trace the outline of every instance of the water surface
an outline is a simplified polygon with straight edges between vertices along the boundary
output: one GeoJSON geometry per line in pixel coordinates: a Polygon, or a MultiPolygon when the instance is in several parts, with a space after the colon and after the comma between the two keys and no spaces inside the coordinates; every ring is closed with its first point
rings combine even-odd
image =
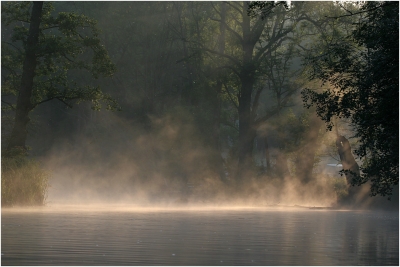
{"type": "Polygon", "coordinates": [[[123,208],[104,209],[76,209],[72,208],[58,209],[47,207],[41,209],[25,210],[3,209],[1,221],[1,254],[2,265],[399,265],[399,212],[348,211],[293,209],[270,209],[263,208],[231,209],[168,210],[159,209],[147,210],[123,208]]]}

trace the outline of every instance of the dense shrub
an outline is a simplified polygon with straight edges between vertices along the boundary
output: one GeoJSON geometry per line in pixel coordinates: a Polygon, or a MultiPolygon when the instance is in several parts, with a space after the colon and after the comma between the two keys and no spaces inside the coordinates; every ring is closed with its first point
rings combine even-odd
{"type": "Polygon", "coordinates": [[[329,182],[331,187],[332,186],[336,194],[337,198],[337,203],[341,203],[348,195],[348,186],[345,177],[341,176],[339,177],[329,177],[329,182]]]}
{"type": "Polygon", "coordinates": [[[25,156],[15,156],[11,157],[2,157],[1,166],[1,206],[17,206],[44,205],[46,200],[48,185],[49,173],[41,167],[39,162],[33,159],[29,159],[25,156]]]}

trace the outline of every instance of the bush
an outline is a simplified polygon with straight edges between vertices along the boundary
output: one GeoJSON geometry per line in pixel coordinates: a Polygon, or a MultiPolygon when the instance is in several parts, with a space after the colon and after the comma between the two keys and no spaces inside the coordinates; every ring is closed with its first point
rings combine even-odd
{"type": "Polygon", "coordinates": [[[341,203],[348,195],[348,186],[345,178],[341,176],[339,177],[329,177],[329,180],[331,185],[336,193],[337,199],[337,203],[341,203]]]}
{"type": "Polygon", "coordinates": [[[39,162],[33,159],[29,159],[25,156],[19,155],[20,156],[2,157],[1,166],[1,206],[23,206],[44,205],[47,195],[49,173],[41,167],[39,162]]]}

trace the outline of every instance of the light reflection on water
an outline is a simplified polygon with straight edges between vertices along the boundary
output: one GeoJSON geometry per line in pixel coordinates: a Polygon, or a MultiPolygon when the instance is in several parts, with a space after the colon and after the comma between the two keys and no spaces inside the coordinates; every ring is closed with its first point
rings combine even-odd
{"type": "Polygon", "coordinates": [[[399,265],[399,212],[345,211],[262,209],[223,209],[190,211],[186,210],[133,210],[125,209],[103,210],[83,209],[79,210],[71,209],[60,210],[49,208],[43,208],[27,212],[8,209],[2,211],[1,243],[2,265],[399,265]]]}

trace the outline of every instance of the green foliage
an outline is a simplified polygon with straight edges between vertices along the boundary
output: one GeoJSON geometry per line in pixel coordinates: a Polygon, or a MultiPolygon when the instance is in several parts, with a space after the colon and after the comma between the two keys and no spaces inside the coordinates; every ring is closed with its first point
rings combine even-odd
{"type": "Polygon", "coordinates": [[[280,148],[286,152],[292,152],[296,150],[303,145],[304,140],[304,136],[307,132],[308,128],[308,114],[304,113],[297,115],[293,113],[292,109],[288,109],[272,120],[271,123],[276,128],[277,132],[277,137],[279,138],[280,148]]]}
{"type": "MultiPolygon", "coordinates": [[[[239,100],[244,91],[248,92],[249,128],[267,136],[270,151],[277,149],[295,164],[308,155],[311,163],[317,163],[317,154],[309,149],[311,141],[321,141],[308,137],[313,128],[310,118],[311,110],[302,113],[295,98],[304,82],[297,78],[300,70],[299,58],[312,41],[315,55],[343,64],[351,63],[357,56],[339,49],[352,47],[345,38],[353,21],[347,17],[347,25],[325,17],[345,14],[334,3],[322,2],[296,2],[287,12],[284,2],[271,3],[258,2],[260,9],[247,21],[245,2],[57,2],[52,4],[45,2],[37,51],[38,60],[32,98],[32,108],[51,99],[56,99],[70,106],[81,101],[89,101],[94,109],[99,109],[105,103],[110,110],[118,107],[109,94],[116,95],[123,109],[117,116],[100,118],[83,105],[71,111],[60,109],[57,102],[41,106],[31,117],[37,116],[46,122],[39,126],[41,137],[34,139],[34,131],[28,129],[35,152],[46,154],[52,148],[57,149],[64,139],[82,150],[84,155],[97,154],[76,144],[82,136],[90,140],[88,148],[98,145],[104,158],[110,166],[110,151],[119,151],[118,145],[132,151],[137,148],[136,139],[126,128],[131,125],[146,137],[142,150],[136,158],[124,156],[131,163],[140,162],[138,179],[146,180],[155,163],[158,174],[167,181],[197,179],[213,166],[213,173],[208,179],[227,178],[220,170],[228,170],[231,176],[235,176],[239,151],[239,124],[239,108],[244,102],[239,100]],[[107,138],[95,140],[100,136],[115,136],[117,132],[124,132],[126,139],[111,141],[107,138]],[[333,51],[343,57],[336,60],[323,53],[335,48],[334,44],[343,46],[333,51]],[[107,127],[104,119],[115,122],[120,120],[127,123],[118,127],[107,127]],[[326,38],[326,42],[318,42],[315,27],[326,38]],[[313,25],[310,21],[318,17],[325,19],[313,25]],[[114,78],[101,80],[101,76],[114,78]],[[248,50],[242,47],[252,44],[248,50]],[[261,13],[265,20],[259,20],[261,13]],[[112,62],[118,66],[118,73],[112,62]],[[79,133],[79,139],[73,134],[79,133]]],[[[2,2],[3,37],[2,42],[2,134],[7,137],[14,114],[15,100],[19,89],[32,2],[2,2]]],[[[261,171],[250,166],[249,173],[261,171]]],[[[258,6],[257,1],[250,8],[258,6]]]]}
{"type": "Polygon", "coordinates": [[[28,159],[23,153],[17,152],[14,155],[2,156],[1,165],[1,200],[2,206],[35,205],[44,205],[46,200],[48,185],[50,174],[40,166],[39,162],[32,159],[28,159]]]}
{"type": "Polygon", "coordinates": [[[348,186],[346,180],[344,176],[339,176],[341,177],[327,177],[328,185],[329,186],[333,188],[336,194],[337,198],[337,203],[339,203],[348,196],[348,186]]]}
{"type": "MultiPolygon", "coordinates": [[[[111,77],[117,69],[111,61],[105,48],[100,42],[99,31],[96,26],[96,21],[80,14],[60,12],[54,17],[54,8],[52,2],[45,2],[43,7],[38,46],[34,48],[37,58],[30,110],[42,103],[56,98],[70,107],[76,101],[92,101],[92,109],[101,109],[101,103],[105,103],[107,109],[118,109],[118,104],[109,95],[102,92],[99,86],[87,78],[111,77]]],[[[6,27],[8,36],[2,39],[2,67],[3,71],[2,90],[3,99],[10,104],[4,108],[14,109],[12,97],[18,94],[22,72],[22,63],[24,59],[30,16],[31,2],[2,2],[2,22],[6,27]]]]}
{"type": "Polygon", "coordinates": [[[333,88],[320,93],[310,90],[304,90],[302,94],[306,107],[315,106],[319,116],[328,123],[328,129],[332,128],[332,118],[337,117],[350,119],[355,131],[355,135],[359,140],[359,146],[354,153],[363,160],[362,170],[363,174],[354,182],[359,185],[368,181],[372,181],[371,190],[372,195],[391,195],[393,186],[398,184],[399,174],[398,169],[399,165],[399,123],[398,106],[399,100],[398,89],[399,85],[398,80],[398,53],[399,43],[398,28],[399,6],[398,2],[366,2],[357,13],[362,16],[351,35],[346,39],[341,39],[329,45],[322,55],[315,56],[308,61],[311,68],[310,77],[320,79],[325,82],[331,84],[333,88]]]}
{"type": "Polygon", "coordinates": [[[248,15],[251,16],[261,15],[263,19],[264,18],[272,13],[274,8],[280,5],[283,5],[286,10],[290,10],[290,2],[288,1],[273,1],[275,2],[269,1],[252,1],[249,5],[248,11],[248,15]]]}

